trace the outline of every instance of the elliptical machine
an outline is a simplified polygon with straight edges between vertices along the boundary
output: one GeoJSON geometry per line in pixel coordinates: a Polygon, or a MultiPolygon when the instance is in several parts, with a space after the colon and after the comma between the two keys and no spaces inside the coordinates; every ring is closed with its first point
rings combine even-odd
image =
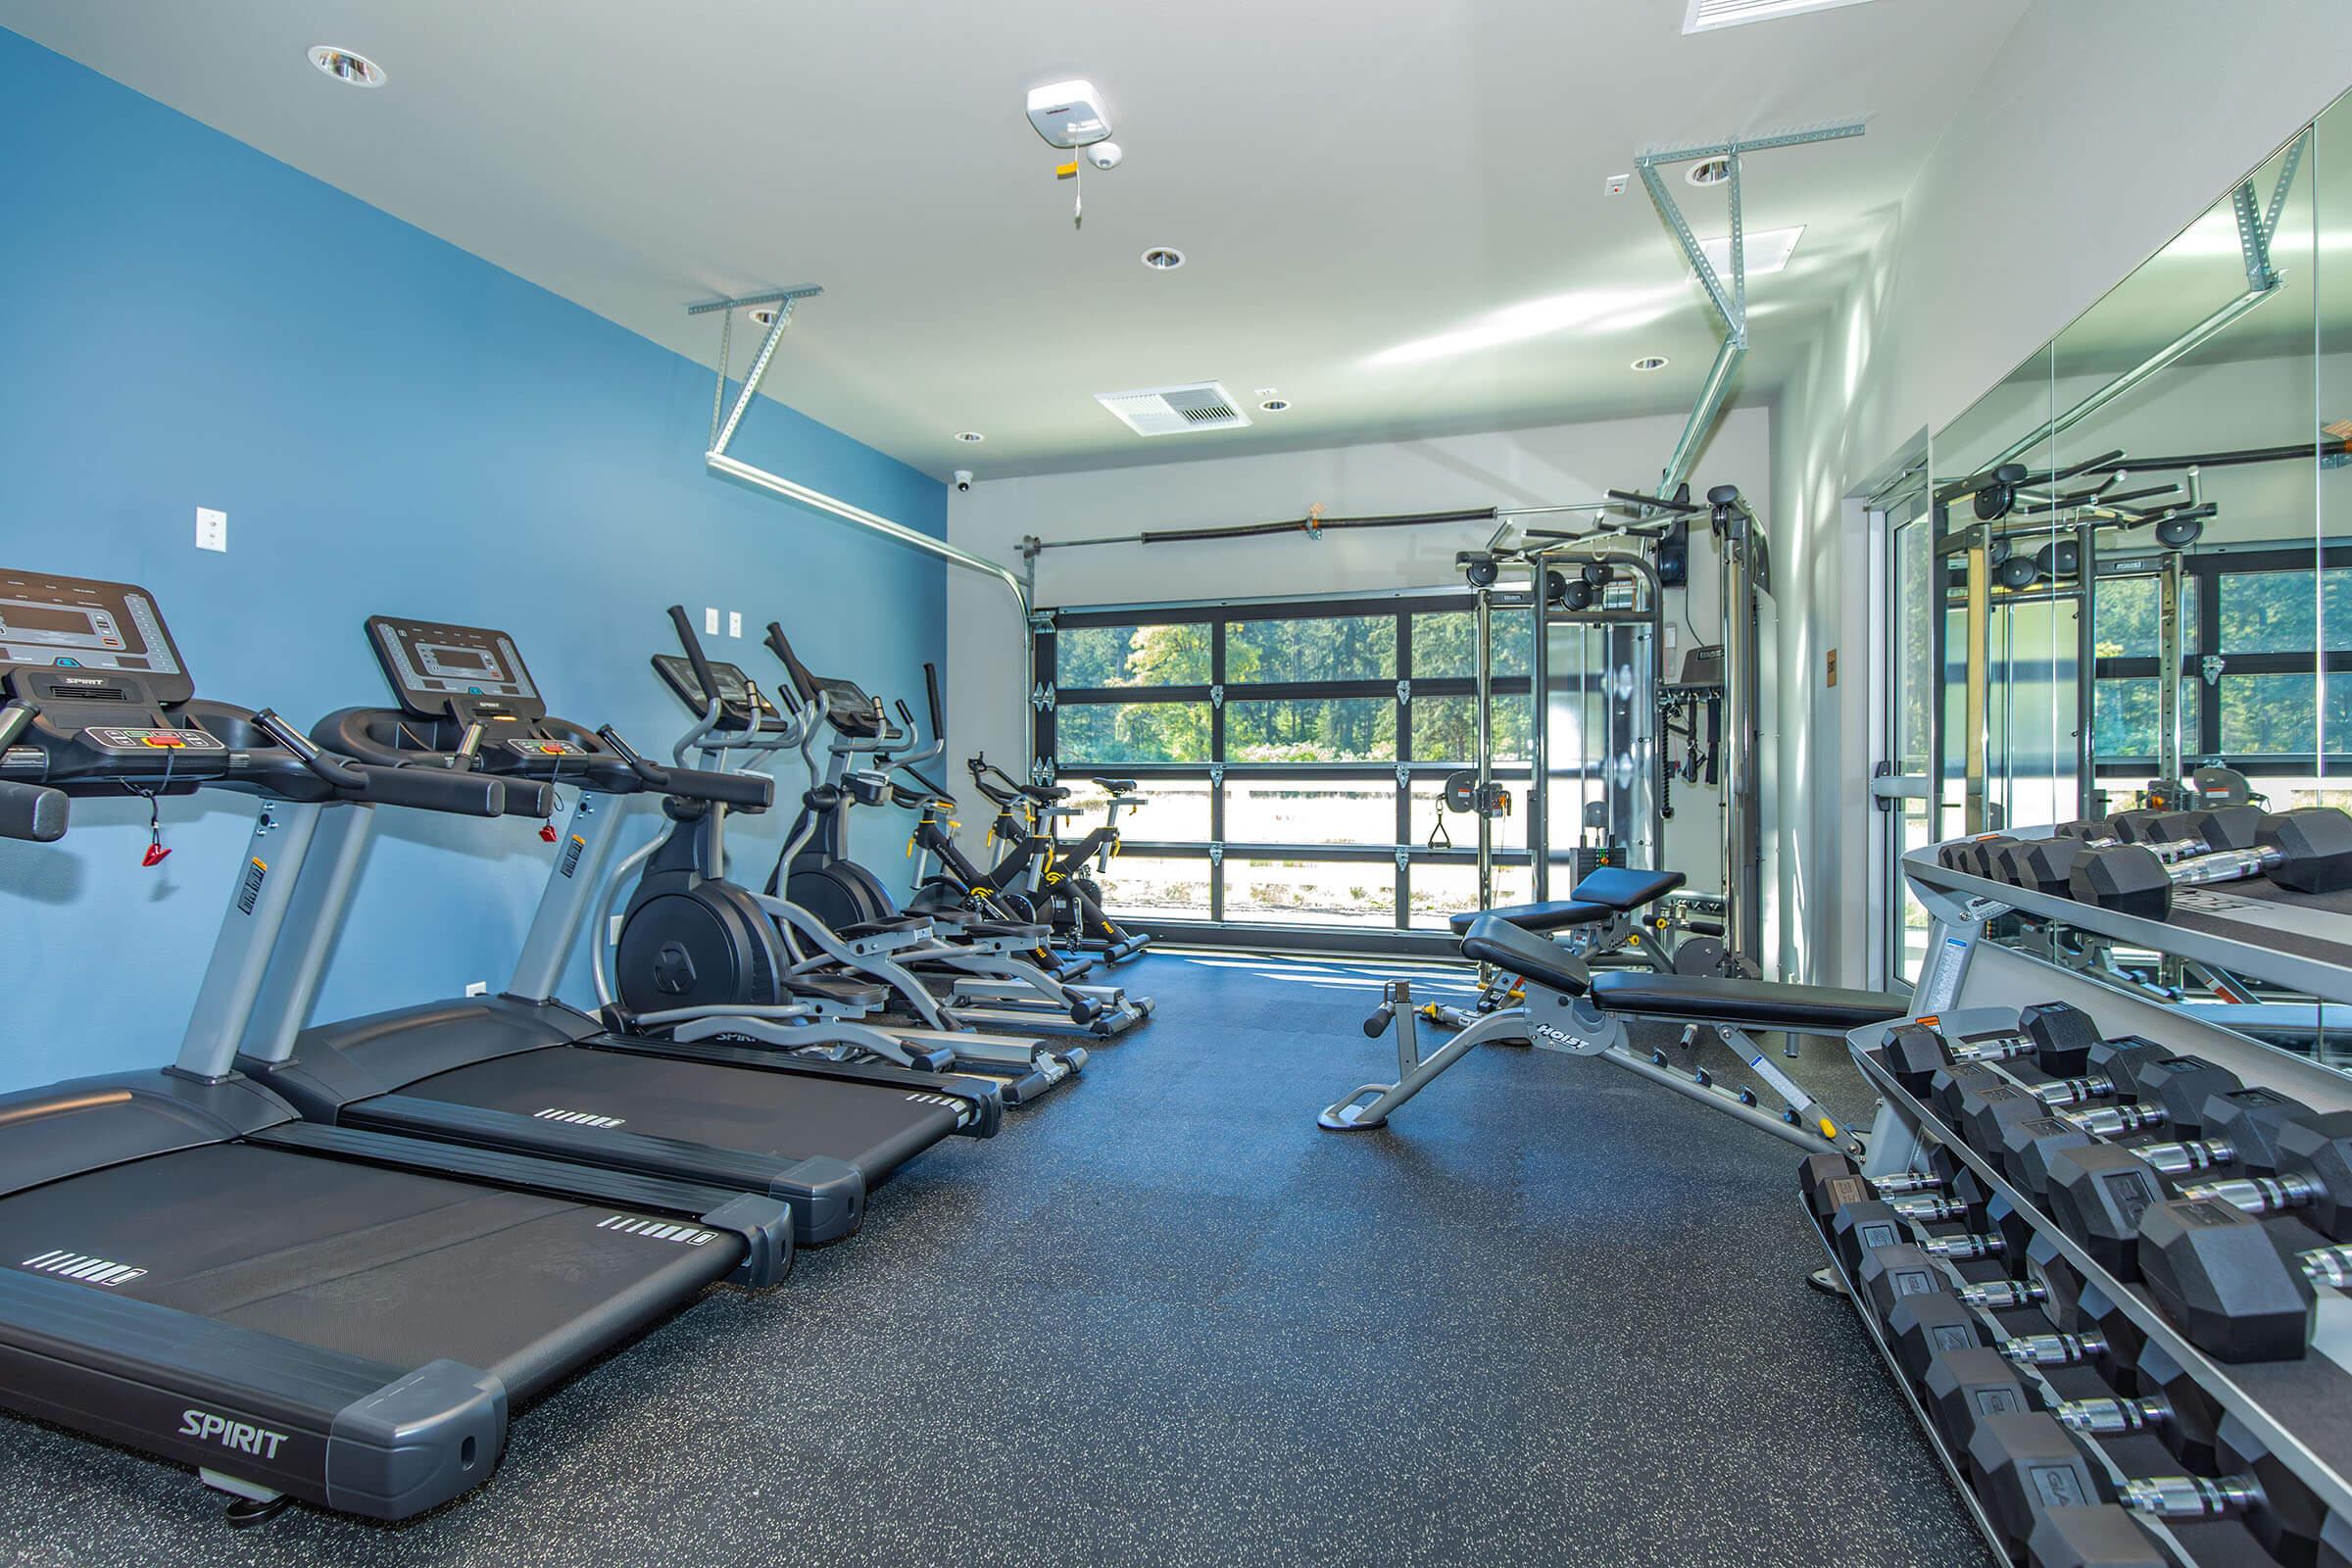
{"type": "MultiPolygon", "coordinates": [[[[770,622],[765,640],[789,673],[811,781],[800,815],[768,878],[765,894],[813,917],[843,941],[865,950],[880,941],[902,948],[891,955],[904,974],[937,981],[948,1005],[968,1022],[1023,1029],[1060,1030],[1073,1026],[1101,1039],[1115,1035],[1150,1017],[1154,1004],[1117,987],[1075,985],[1073,974],[1045,964],[1047,930],[1009,906],[939,896],[933,889],[904,911],[878,878],[847,856],[847,817],[853,806],[902,805],[919,810],[912,843],[929,858],[954,845],[940,829],[937,815],[955,803],[916,767],[944,751],[944,718],[935,666],[924,667],[932,739],[921,746],[914,716],[901,700],[894,725],[880,700],[846,678],[818,676],[799,661],[779,624],[770,622]],[[818,718],[831,733],[821,777],[814,753],[818,718]],[[922,940],[918,946],[901,947],[900,939],[911,928],[922,940]]],[[[907,986],[893,972],[894,990],[928,1023],[941,1004],[927,986],[907,986]]]]}
{"type": "MultiPolygon", "coordinates": [[[[885,1019],[899,974],[878,954],[885,940],[846,941],[789,902],[754,892],[727,878],[724,805],[672,799],[662,802],[667,823],[656,838],[618,862],[608,879],[598,907],[608,913],[632,875],[637,876],[615,933],[596,946],[596,982],[600,999],[620,1025],[681,1041],[749,1039],[844,1060],[866,1055],[909,1067],[996,1079],[1007,1103],[1024,1103],[1074,1074],[1086,1060],[1083,1050],[962,1029],[961,1020],[937,1012],[928,1027],[909,1028],[885,1019]]],[[[682,606],[668,611],[685,656],[655,656],[654,669],[700,717],[673,750],[681,767],[692,749],[712,771],[753,771],[778,752],[798,748],[822,715],[820,708],[782,714],[738,667],[709,662],[682,606]]]]}

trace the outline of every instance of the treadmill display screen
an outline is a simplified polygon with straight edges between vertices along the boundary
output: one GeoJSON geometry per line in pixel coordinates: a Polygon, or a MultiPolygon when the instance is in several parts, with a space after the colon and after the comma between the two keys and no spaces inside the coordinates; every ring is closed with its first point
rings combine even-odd
{"type": "Polygon", "coordinates": [[[378,616],[368,619],[370,642],[405,710],[429,717],[459,712],[510,714],[521,718],[542,718],[547,710],[511,636],[495,629],[378,616]]]}
{"type": "Polygon", "coordinates": [[[145,675],[152,695],[161,702],[184,701],[194,694],[153,599],[145,590],[127,584],[0,569],[0,671],[15,665],[133,672],[145,675]]]}

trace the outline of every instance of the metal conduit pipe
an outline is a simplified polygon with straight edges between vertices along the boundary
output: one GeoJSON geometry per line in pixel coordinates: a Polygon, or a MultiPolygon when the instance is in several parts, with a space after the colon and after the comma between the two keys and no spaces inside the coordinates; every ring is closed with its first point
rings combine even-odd
{"type": "MultiPolygon", "coordinates": [[[[1018,688],[1025,694],[1034,665],[1034,629],[1030,621],[1031,598],[1021,578],[1004,565],[852,504],[729,456],[727,450],[750,408],[792,317],[795,302],[822,291],[812,287],[802,287],[741,300],[711,302],[689,309],[690,316],[721,311],[730,321],[734,308],[771,301],[777,308],[735,401],[715,432],[705,459],[708,471],[823,513],[958,565],[995,577],[1012,594],[1020,620],[1024,658],[1018,688]]],[[[1034,755],[1030,722],[1025,712],[1022,721],[1024,754],[1034,755]]],[[[724,393],[725,368],[723,362],[714,409],[724,393]]]]}

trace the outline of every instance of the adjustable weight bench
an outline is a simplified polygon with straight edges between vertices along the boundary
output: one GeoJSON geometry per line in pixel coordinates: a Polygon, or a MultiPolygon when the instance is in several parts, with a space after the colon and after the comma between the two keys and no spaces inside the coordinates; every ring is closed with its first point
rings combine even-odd
{"type": "MultiPolygon", "coordinates": [[[[1603,865],[1578,881],[1564,900],[1468,911],[1448,916],[1455,936],[1466,936],[1474,923],[1490,916],[1501,918],[1524,930],[1550,936],[1559,952],[1576,959],[1580,967],[1597,957],[1629,947],[1651,968],[1668,973],[1676,971],[1676,957],[1656,938],[1641,910],[1684,887],[1684,873],[1603,865]]],[[[1714,939],[1703,956],[1710,964],[1721,953],[1721,927],[1692,927],[1697,934],[1714,939]]]]}
{"type": "Polygon", "coordinates": [[[1424,1058],[1408,982],[1391,982],[1364,1031],[1375,1039],[1393,1025],[1397,1028],[1398,1080],[1360,1087],[1319,1114],[1319,1126],[1338,1132],[1383,1126],[1391,1113],[1481,1042],[1499,1040],[1605,1059],[1813,1152],[1863,1152],[1863,1141],[1776,1064],[1747,1032],[1752,1029],[1832,1036],[1906,1013],[1902,1000],[1877,993],[1729,978],[1617,970],[1590,976],[1576,956],[1498,911],[1472,920],[1462,943],[1463,954],[1518,979],[1516,1002],[1474,1016],[1437,1051],[1424,1058]],[[1686,1073],[1666,1065],[1660,1054],[1640,1055],[1630,1048],[1628,1022],[1635,1019],[1684,1024],[1689,1038],[1707,1028],[1741,1057],[1786,1102],[1779,1114],[1764,1109],[1752,1090],[1725,1088],[1701,1070],[1686,1073]]]}

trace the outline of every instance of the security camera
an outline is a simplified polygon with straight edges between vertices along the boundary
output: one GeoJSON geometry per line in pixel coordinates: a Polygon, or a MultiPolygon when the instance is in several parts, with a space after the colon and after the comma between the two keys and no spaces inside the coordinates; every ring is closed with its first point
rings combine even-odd
{"type": "Polygon", "coordinates": [[[1117,167],[1123,159],[1123,151],[1115,141],[1106,140],[1090,145],[1085,151],[1090,162],[1098,169],[1106,171],[1117,167]]]}
{"type": "Polygon", "coordinates": [[[971,470],[955,470],[953,475],[954,485],[957,492],[969,492],[973,482],[973,474],[971,470]]]}

